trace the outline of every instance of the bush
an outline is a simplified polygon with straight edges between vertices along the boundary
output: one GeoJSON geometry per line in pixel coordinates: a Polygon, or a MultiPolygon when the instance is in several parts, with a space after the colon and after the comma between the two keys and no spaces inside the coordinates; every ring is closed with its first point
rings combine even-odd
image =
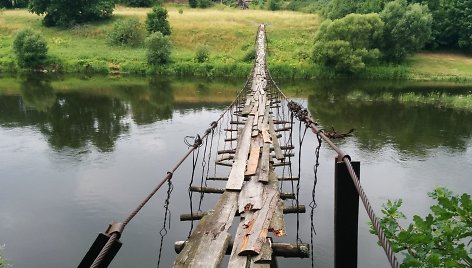
{"type": "Polygon", "coordinates": [[[246,62],[253,62],[255,60],[256,56],[256,49],[253,47],[246,51],[246,52],[243,58],[243,61],[246,62]]]}
{"type": "Polygon", "coordinates": [[[197,1],[198,0],[189,0],[189,6],[192,8],[196,8],[198,4],[197,1]]]}
{"type": "Polygon", "coordinates": [[[24,29],[17,34],[13,43],[13,49],[20,67],[25,68],[33,69],[38,67],[42,65],[46,61],[48,49],[47,44],[44,38],[40,34],[35,32],[31,29],[24,29]]]}
{"type": "Polygon", "coordinates": [[[107,43],[111,45],[120,45],[137,46],[141,44],[144,36],[142,26],[137,18],[130,18],[128,19],[120,20],[114,23],[112,31],[108,34],[107,39],[107,43]]]}
{"type": "Polygon", "coordinates": [[[280,1],[278,0],[270,0],[269,5],[269,9],[273,11],[279,10],[280,8],[280,1]]]}
{"type": "Polygon", "coordinates": [[[45,14],[43,21],[44,26],[71,26],[75,24],[80,23],[107,18],[111,17],[115,4],[115,0],[78,0],[74,1],[54,0],[29,0],[29,7],[30,11],[39,15],[45,14]]]}
{"type": "Polygon", "coordinates": [[[381,56],[378,47],[382,36],[383,28],[383,24],[378,14],[373,13],[364,15],[356,14],[351,14],[343,18],[332,21],[327,19],[320,27],[315,39],[315,44],[313,54],[313,61],[324,66],[334,68],[336,71],[346,73],[357,73],[363,69],[366,63],[373,63],[381,56]]]}
{"type": "Polygon", "coordinates": [[[125,5],[127,6],[134,7],[149,7],[153,5],[155,1],[153,0],[121,0],[120,2],[125,5]]]}
{"type": "Polygon", "coordinates": [[[206,62],[209,58],[209,50],[208,46],[204,45],[203,46],[199,46],[196,51],[195,58],[196,61],[200,63],[206,62]]]}
{"type": "Polygon", "coordinates": [[[170,35],[171,33],[170,26],[168,20],[167,21],[168,14],[167,10],[164,8],[159,6],[155,6],[150,13],[147,14],[146,25],[147,31],[150,33],[156,32],[160,32],[164,35],[170,35]]]}
{"type": "Polygon", "coordinates": [[[145,42],[147,50],[146,52],[147,60],[148,64],[152,66],[157,66],[169,63],[170,61],[171,46],[170,37],[166,36],[159,32],[154,32],[148,37],[147,37],[145,42]]]}
{"type": "Polygon", "coordinates": [[[197,4],[199,8],[207,8],[212,6],[213,5],[213,1],[209,0],[197,0],[197,4]]]}

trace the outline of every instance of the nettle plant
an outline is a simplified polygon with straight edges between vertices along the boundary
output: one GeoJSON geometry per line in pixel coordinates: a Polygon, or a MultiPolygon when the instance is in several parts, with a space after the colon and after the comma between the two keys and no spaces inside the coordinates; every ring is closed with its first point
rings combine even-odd
{"type": "MultiPolygon", "coordinates": [[[[455,195],[446,188],[438,188],[428,194],[428,196],[434,199],[438,203],[430,207],[432,212],[424,218],[417,215],[413,216],[413,222],[405,228],[400,225],[399,220],[406,219],[405,215],[399,210],[402,204],[402,200],[389,201],[383,205],[382,213],[385,215],[380,220],[385,233],[391,244],[393,250],[404,254],[405,257],[400,267],[472,267],[472,202],[469,194],[455,195]]],[[[376,234],[371,224],[371,233],[376,234]]]]}

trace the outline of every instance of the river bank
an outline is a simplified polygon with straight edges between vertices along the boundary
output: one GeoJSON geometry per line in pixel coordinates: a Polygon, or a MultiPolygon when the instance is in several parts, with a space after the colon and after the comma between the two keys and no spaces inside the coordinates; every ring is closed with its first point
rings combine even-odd
{"type": "MultiPolygon", "coordinates": [[[[287,11],[241,10],[218,5],[210,9],[190,9],[182,5],[167,5],[172,32],[171,39],[173,44],[171,64],[150,72],[146,63],[144,47],[109,46],[106,42],[107,33],[112,30],[113,23],[124,18],[137,17],[143,24],[150,8],[131,8],[119,6],[115,9],[113,20],[85,24],[68,29],[43,27],[41,23],[42,17],[30,13],[26,10],[5,10],[0,13],[0,73],[15,73],[20,71],[11,48],[15,33],[28,26],[42,33],[48,42],[50,59],[45,70],[49,72],[102,74],[119,74],[126,73],[143,75],[148,74],[206,77],[246,77],[251,69],[252,63],[248,56],[252,50],[255,32],[259,23],[268,23],[269,67],[272,75],[277,78],[291,79],[298,78],[333,78],[341,76],[312,64],[310,57],[315,33],[322,20],[318,15],[287,11]],[[209,48],[209,59],[203,63],[195,61],[195,50],[203,45],[209,48]]],[[[472,81],[472,58],[466,55],[447,53],[422,53],[415,56],[402,65],[384,65],[367,68],[358,78],[367,79],[434,80],[459,81],[472,81]]]]}

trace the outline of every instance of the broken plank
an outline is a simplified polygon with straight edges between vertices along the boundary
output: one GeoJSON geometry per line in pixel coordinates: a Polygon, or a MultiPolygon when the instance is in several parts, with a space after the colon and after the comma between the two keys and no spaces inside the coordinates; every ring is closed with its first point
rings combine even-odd
{"type": "MultiPolygon", "coordinates": [[[[266,238],[266,241],[263,243],[261,251],[259,254],[259,255],[253,257],[251,261],[253,262],[251,263],[262,264],[269,264],[267,267],[270,267],[270,262],[271,264],[272,260],[272,254],[273,252],[271,246],[271,240],[270,238],[266,238]]],[[[251,267],[264,267],[262,266],[256,265],[258,266],[251,265],[251,267]]]]}
{"type": "Polygon", "coordinates": [[[242,188],[238,202],[238,210],[240,213],[251,210],[256,210],[261,209],[263,205],[263,201],[262,197],[263,193],[263,185],[257,181],[258,176],[252,176],[251,178],[242,188]]]}
{"type": "Polygon", "coordinates": [[[234,245],[232,248],[230,255],[230,259],[228,264],[228,268],[237,268],[246,267],[246,265],[248,261],[248,257],[246,256],[240,256],[237,249],[238,249],[243,238],[245,234],[245,230],[247,225],[247,221],[253,216],[253,212],[248,211],[242,215],[241,220],[238,226],[233,244],[234,245]]]}
{"type": "Polygon", "coordinates": [[[237,207],[238,193],[232,192],[225,192],[218,201],[214,212],[205,216],[200,222],[190,237],[184,248],[177,257],[174,263],[174,267],[180,268],[181,267],[219,267],[227,249],[230,239],[230,235],[228,231],[232,224],[237,207]]]}
{"type": "Polygon", "coordinates": [[[245,236],[244,236],[239,249],[239,255],[256,255],[260,253],[263,244],[266,240],[269,224],[277,205],[277,201],[279,200],[279,195],[278,191],[271,188],[272,187],[264,186],[264,200],[262,208],[254,213],[254,217],[248,224],[245,236]]]}
{"type": "Polygon", "coordinates": [[[245,174],[245,176],[253,176],[256,172],[257,167],[258,167],[260,151],[260,136],[257,137],[251,141],[251,145],[250,154],[249,158],[247,162],[247,166],[245,174]]]}

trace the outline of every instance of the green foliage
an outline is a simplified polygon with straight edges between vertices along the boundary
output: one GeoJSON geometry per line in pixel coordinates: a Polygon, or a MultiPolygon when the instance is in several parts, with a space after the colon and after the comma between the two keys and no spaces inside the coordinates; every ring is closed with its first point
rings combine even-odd
{"type": "Polygon", "coordinates": [[[243,58],[243,61],[246,62],[253,62],[255,60],[256,56],[256,49],[253,47],[251,47],[251,48],[247,50],[243,58]]]}
{"type": "Polygon", "coordinates": [[[206,62],[209,58],[209,50],[208,46],[204,45],[203,46],[199,46],[196,51],[195,58],[196,61],[200,63],[206,62]]]}
{"type": "Polygon", "coordinates": [[[127,6],[134,7],[149,7],[153,5],[155,1],[153,0],[121,0],[120,2],[125,5],[127,6]]]}
{"type": "Polygon", "coordinates": [[[122,46],[126,45],[128,46],[135,47],[143,43],[142,42],[144,37],[143,32],[142,25],[137,18],[131,18],[127,19],[119,20],[114,23],[111,32],[108,33],[107,38],[107,43],[111,45],[117,45],[122,46]]]}
{"type": "Polygon", "coordinates": [[[31,29],[27,28],[27,29],[22,30],[17,34],[13,43],[13,49],[17,59],[18,65],[23,68],[33,69],[43,65],[47,58],[48,47],[46,42],[44,38],[40,34],[35,32],[31,29]]]}
{"type": "MultiPolygon", "coordinates": [[[[405,215],[399,210],[402,204],[402,200],[392,201],[389,200],[383,207],[382,212],[384,216],[380,221],[381,225],[395,252],[401,252],[406,256],[401,267],[472,267],[472,203],[470,194],[454,195],[448,190],[444,188],[438,188],[428,194],[432,198],[438,203],[430,207],[432,214],[428,214],[425,218],[415,215],[412,223],[405,229],[399,224],[399,220],[406,219],[405,215]]],[[[375,231],[371,225],[371,233],[375,234],[375,231]]]]}
{"type": "Polygon", "coordinates": [[[169,22],[167,21],[168,13],[166,9],[160,6],[155,6],[150,13],[147,14],[146,25],[147,31],[150,33],[156,32],[160,32],[164,35],[170,35],[171,33],[169,22]]]}
{"type": "Polygon", "coordinates": [[[4,8],[8,9],[15,8],[24,8],[28,6],[28,0],[19,0],[13,1],[15,0],[0,0],[0,8],[4,8]]]}
{"type": "Polygon", "coordinates": [[[324,15],[331,19],[336,19],[341,18],[347,15],[352,13],[365,14],[375,12],[380,12],[383,8],[386,2],[389,2],[389,0],[330,0],[322,6],[325,6],[322,10],[323,15],[324,15]]]}
{"type": "Polygon", "coordinates": [[[207,8],[213,6],[213,1],[211,0],[197,0],[197,4],[199,8],[207,8]]]}
{"type": "Polygon", "coordinates": [[[189,0],[189,6],[192,8],[196,8],[198,4],[197,1],[198,0],[189,0]]]}
{"type": "Polygon", "coordinates": [[[153,32],[150,36],[146,38],[145,42],[147,50],[146,55],[148,64],[155,67],[166,64],[170,62],[171,44],[169,36],[165,36],[159,32],[153,32]]]}
{"type": "Polygon", "coordinates": [[[382,48],[382,52],[385,59],[389,61],[400,62],[413,53],[418,51],[423,48],[426,42],[430,39],[431,35],[432,17],[428,10],[427,6],[416,4],[408,4],[406,0],[396,0],[387,4],[384,9],[379,15],[384,23],[384,31],[382,48]]]}
{"type": "Polygon", "coordinates": [[[71,26],[78,23],[82,23],[111,17],[115,4],[115,0],[77,0],[73,1],[53,0],[30,0],[29,5],[30,11],[39,15],[46,14],[43,20],[44,26],[71,26]]]}
{"type": "Polygon", "coordinates": [[[4,258],[3,253],[3,252],[5,245],[0,245],[0,268],[5,268],[9,267],[7,260],[4,258]]]}
{"type": "Polygon", "coordinates": [[[281,7],[280,0],[270,0],[269,3],[269,9],[273,11],[280,10],[281,7]]]}
{"type": "Polygon", "coordinates": [[[378,14],[369,14],[363,15],[355,14],[351,14],[341,19],[333,20],[327,20],[321,25],[315,39],[315,44],[313,52],[313,58],[314,62],[323,66],[333,68],[338,72],[349,73],[357,73],[364,68],[366,63],[373,63],[380,57],[380,53],[377,47],[382,34],[383,24],[378,14]]]}

